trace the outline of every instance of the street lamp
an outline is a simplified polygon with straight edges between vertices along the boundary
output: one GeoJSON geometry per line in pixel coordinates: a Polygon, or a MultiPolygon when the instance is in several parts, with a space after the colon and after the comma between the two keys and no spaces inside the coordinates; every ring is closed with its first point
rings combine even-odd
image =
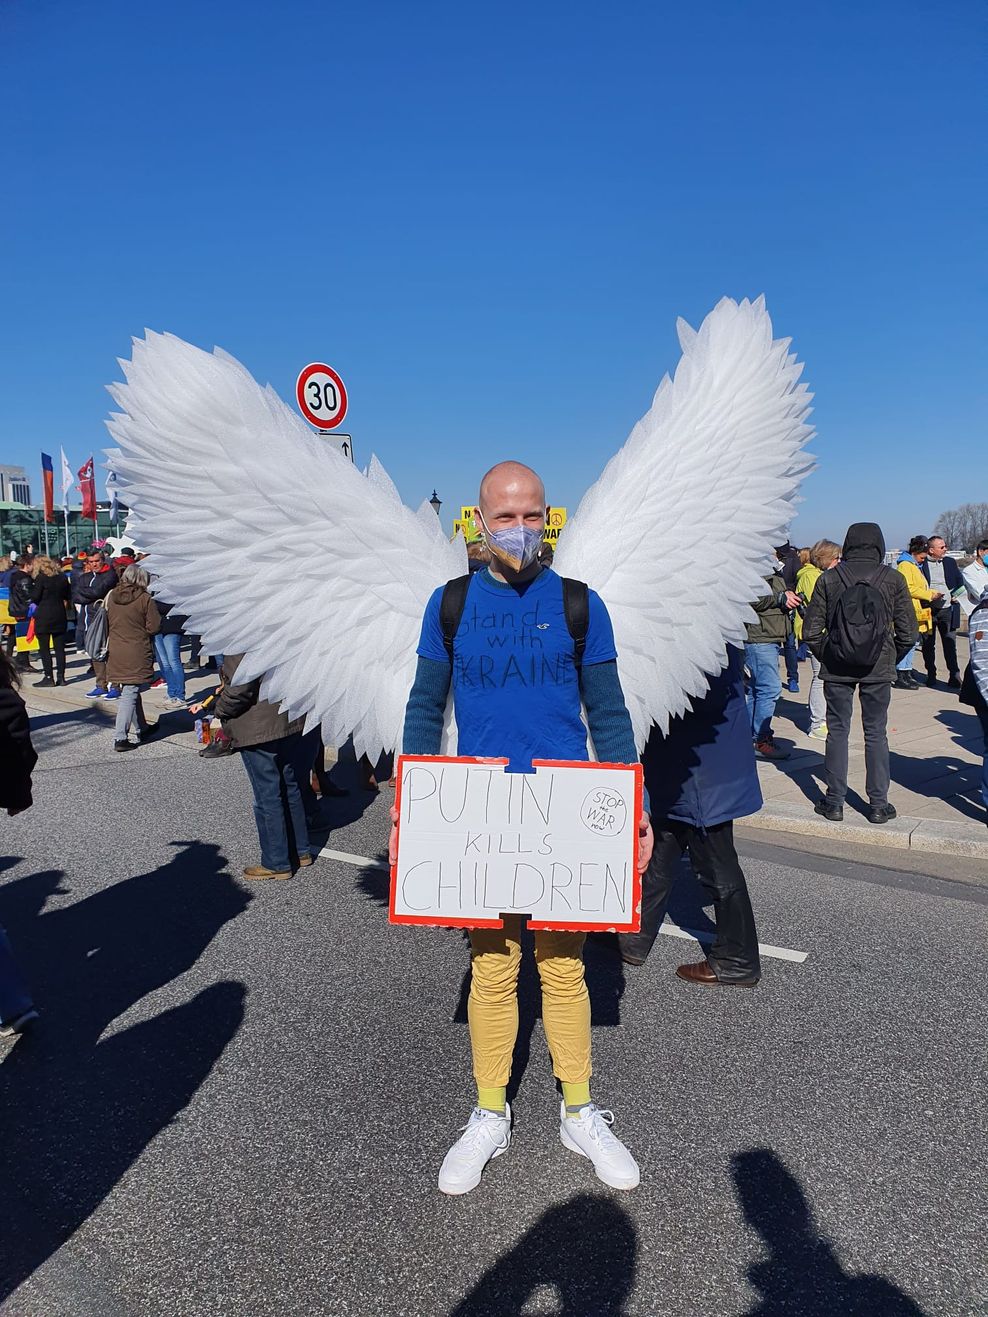
{"type": "Polygon", "coordinates": [[[434,489],[431,499],[429,501],[438,518],[442,503],[434,489]]]}

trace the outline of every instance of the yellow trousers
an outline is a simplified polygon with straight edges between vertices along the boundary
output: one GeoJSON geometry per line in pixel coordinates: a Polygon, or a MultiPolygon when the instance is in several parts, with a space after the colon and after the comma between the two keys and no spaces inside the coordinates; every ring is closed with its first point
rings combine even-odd
{"type": "MultiPolygon", "coordinates": [[[[517,988],[521,957],[521,916],[504,916],[504,929],[475,929],[470,931],[472,976],[468,1004],[468,1013],[475,1079],[479,1087],[504,1087],[508,1082],[519,1023],[517,988]]],[[[556,1078],[567,1083],[587,1082],[591,1076],[590,1002],[585,982],[582,952],[586,934],[539,930],[534,932],[536,961],[542,988],[542,1018],[556,1078]]]]}

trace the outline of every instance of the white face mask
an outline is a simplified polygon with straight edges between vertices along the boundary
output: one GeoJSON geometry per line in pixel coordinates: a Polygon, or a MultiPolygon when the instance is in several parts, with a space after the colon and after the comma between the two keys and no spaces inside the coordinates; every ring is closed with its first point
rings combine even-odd
{"type": "Polygon", "coordinates": [[[478,509],[478,513],[486,542],[492,554],[515,572],[521,572],[535,561],[541,548],[543,536],[541,531],[537,531],[523,525],[513,526],[501,531],[491,532],[478,509]]]}

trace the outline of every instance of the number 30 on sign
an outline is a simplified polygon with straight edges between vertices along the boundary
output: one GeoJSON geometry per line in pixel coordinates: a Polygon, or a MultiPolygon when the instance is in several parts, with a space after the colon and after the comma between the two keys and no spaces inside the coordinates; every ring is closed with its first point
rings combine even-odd
{"type": "Polygon", "coordinates": [[[323,429],[331,429],[340,425],[345,417],[348,405],[347,393],[341,377],[334,369],[323,363],[310,363],[299,374],[296,384],[296,396],[298,405],[304,417],[313,425],[323,429]]]}

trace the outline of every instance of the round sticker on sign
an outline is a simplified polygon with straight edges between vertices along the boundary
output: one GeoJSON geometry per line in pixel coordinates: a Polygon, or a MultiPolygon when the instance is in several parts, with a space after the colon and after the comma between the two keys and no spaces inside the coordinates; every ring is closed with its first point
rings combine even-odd
{"type": "Polygon", "coordinates": [[[296,397],[299,408],[305,418],[314,426],[324,429],[331,429],[340,425],[345,417],[348,405],[347,393],[342,380],[337,372],[324,363],[310,363],[299,374],[296,385],[296,397]]]}
{"type": "Polygon", "coordinates": [[[584,799],[581,809],[581,818],[585,826],[591,831],[603,836],[615,836],[621,833],[625,825],[627,813],[627,807],[623,796],[615,790],[603,788],[595,788],[584,799]]]}

